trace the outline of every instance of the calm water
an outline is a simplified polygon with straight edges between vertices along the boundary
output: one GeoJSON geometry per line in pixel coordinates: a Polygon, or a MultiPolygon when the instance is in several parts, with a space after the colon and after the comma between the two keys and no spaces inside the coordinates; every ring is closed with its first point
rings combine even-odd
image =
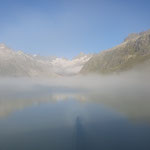
{"type": "Polygon", "coordinates": [[[125,87],[117,94],[113,92],[109,93],[90,92],[82,89],[72,89],[41,86],[32,89],[23,89],[20,91],[13,90],[9,88],[5,88],[1,89],[0,106],[0,150],[85,150],[150,150],[150,100],[148,89],[147,91],[136,88],[131,92],[131,90],[125,87]]]}

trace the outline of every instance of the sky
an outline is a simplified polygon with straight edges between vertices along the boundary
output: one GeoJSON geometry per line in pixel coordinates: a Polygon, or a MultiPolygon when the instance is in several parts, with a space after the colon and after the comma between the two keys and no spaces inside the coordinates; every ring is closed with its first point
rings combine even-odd
{"type": "Polygon", "coordinates": [[[131,33],[144,31],[150,28],[150,0],[0,0],[0,43],[5,43],[9,47],[15,50],[21,50],[25,52],[25,53],[42,55],[43,56],[52,56],[63,57],[71,59],[77,55],[81,52],[88,53],[97,53],[103,50],[113,47],[122,42],[127,35],[131,33]]]}

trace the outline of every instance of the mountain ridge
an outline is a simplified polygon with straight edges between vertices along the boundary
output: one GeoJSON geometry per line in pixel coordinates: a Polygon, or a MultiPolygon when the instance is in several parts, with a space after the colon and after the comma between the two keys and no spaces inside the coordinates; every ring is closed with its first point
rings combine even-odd
{"type": "Polygon", "coordinates": [[[95,73],[106,74],[120,72],[129,70],[135,66],[144,62],[145,61],[150,59],[150,30],[149,30],[135,34],[130,34],[121,44],[114,47],[110,49],[106,50],[94,55],[83,67],[80,72],[82,74],[95,73]]]}
{"type": "Polygon", "coordinates": [[[85,63],[86,62],[90,59],[92,55],[90,54],[88,55],[81,53],[76,57],[71,60],[66,59],[64,58],[60,58],[48,56],[44,57],[45,56],[33,55],[27,54],[22,51],[14,51],[6,46],[5,44],[0,44],[0,77],[44,77],[49,78],[47,77],[66,76],[74,75],[78,74],[78,73],[85,63]]]}
{"type": "Polygon", "coordinates": [[[49,56],[43,57],[45,56],[33,55],[27,54],[22,51],[14,51],[10,48],[9,48],[4,44],[0,43],[0,77],[41,77],[45,78],[63,76],[69,76],[81,74],[97,73],[102,74],[108,74],[122,72],[132,69],[139,65],[143,64],[149,68],[150,62],[150,30],[142,32],[129,34],[122,43],[112,48],[102,51],[97,54],[85,54],[81,52],[79,55],[70,60],[64,58],[60,58],[49,56]]]}

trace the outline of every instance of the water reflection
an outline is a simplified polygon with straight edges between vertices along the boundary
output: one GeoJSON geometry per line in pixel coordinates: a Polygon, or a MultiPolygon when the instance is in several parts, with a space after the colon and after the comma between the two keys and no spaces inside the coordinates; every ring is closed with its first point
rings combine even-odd
{"type": "MultiPolygon", "coordinates": [[[[40,95],[40,96],[35,93],[28,95],[28,93],[23,94],[27,96],[16,96],[18,97],[10,95],[10,97],[8,92],[7,95],[7,99],[5,98],[0,98],[0,117],[5,117],[18,110],[22,110],[27,107],[34,105],[39,105],[42,103],[48,103],[50,102],[57,103],[60,101],[66,101],[72,99],[72,100],[76,100],[82,103],[91,102],[89,101],[94,102],[98,104],[104,105],[121,113],[130,119],[134,121],[143,121],[150,122],[150,101],[149,96],[150,98],[150,93],[146,92],[144,94],[140,91],[136,91],[136,94],[133,89],[132,92],[127,93],[127,89],[124,93],[122,92],[105,94],[101,93],[93,92],[88,91],[80,92],[77,91],[60,93],[56,91],[57,92],[50,93],[48,92],[40,95]]],[[[38,94],[40,93],[37,90],[38,94]]]]}
{"type": "Polygon", "coordinates": [[[108,149],[106,150],[118,149],[127,150],[125,149],[140,150],[145,146],[146,148],[150,148],[149,140],[150,138],[150,126],[142,123],[133,123],[127,120],[125,116],[117,112],[112,108],[100,103],[88,101],[78,101],[73,98],[60,101],[54,101],[54,99],[47,101],[38,100],[39,105],[33,105],[34,101],[30,101],[29,105],[26,105],[25,100],[22,100],[22,105],[25,108],[18,111],[19,107],[17,109],[17,102],[11,107],[15,106],[14,112],[5,117],[0,118],[0,149],[10,150],[13,149],[20,150],[33,149],[40,150],[44,149],[65,150],[78,150],[85,149],[89,150],[108,149]]]}
{"type": "Polygon", "coordinates": [[[47,85],[35,84],[31,86],[20,86],[15,84],[15,88],[6,85],[1,88],[0,84],[0,149],[9,150],[15,149],[16,150],[25,150],[29,149],[36,150],[50,149],[55,150],[97,150],[101,149],[114,150],[139,150],[143,149],[145,150],[150,149],[150,108],[150,99],[149,84],[145,83],[137,87],[137,83],[117,85],[112,88],[111,84],[107,83],[107,90],[97,86],[91,90],[91,89],[83,87],[72,87],[47,85]]]}
{"type": "Polygon", "coordinates": [[[82,123],[82,121],[80,117],[78,115],[77,117],[75,125],[76,126],[75,135],[75,146],[76,150],[80,150],[87,149],[88,150],[89,149],[88,144],[86,137],[87,137],[86,134],[84,127],[82,123]]]}

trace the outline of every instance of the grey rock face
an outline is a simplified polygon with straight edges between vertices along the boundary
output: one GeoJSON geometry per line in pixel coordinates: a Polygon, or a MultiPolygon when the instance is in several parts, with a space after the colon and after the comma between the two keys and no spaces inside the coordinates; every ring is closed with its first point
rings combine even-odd
{"type": "Polygon", "coordinates": [[[100,73],[105,74],[109,73],[125,71],[130,69],[136,66],[145,62],[146,61],[150,60],[150,30],[136,34],[132,34],[127,37],[124,41],[124,42],[117,46],[108,50],[106,50],[95,55],[84,65],[80,72],[84,74],[91,73],[100,73]]]}
{"type": "Polygon", "coordinates": [[[47,61],[41,60],[42,59],[37,59],[30,55],[26,54],[21,51],[16,52],[12,50],[5,45],[4,44],[0,44],[0,76],[3,77],[46,77],[55,76],[57,75],[53,72],[51,64],[47,61]]]}

